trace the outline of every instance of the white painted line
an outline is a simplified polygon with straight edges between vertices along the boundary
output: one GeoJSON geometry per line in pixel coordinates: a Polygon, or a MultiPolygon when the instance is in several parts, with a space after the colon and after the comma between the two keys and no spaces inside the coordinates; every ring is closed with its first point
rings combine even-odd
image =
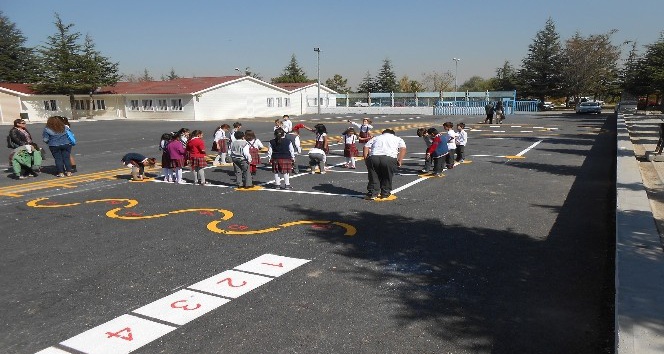
{"type": "Polygon", "coordinates": [[[497,133],[504,133],[507,131],[502,130],[504,131],[496,131],[498,130],[492,132],[497,133]]]}
{"type": "Polygon", "coordinates": [[[533,127],[533,129],[544,129],[544,127],[539,127],[535,126],[537,127],[533,127]]]}
{"type": "Polygon", "coordinates": [[[527,148],[517,154],[516,156],[522,156],[529,151],[535,147],[543,141],[544,140],[539,140],[527,148]]]}
{"type": "Polygon", "coordinates": [[[513,125],[510,127],[515,128],[520,128],[523,126],[517,125],[513,125]]]}
{"type": "Polygon", "coordinates": [[[339,196],[346,197],[354,197],[363,198],[365,194],[358,194],[354,195],[350,194],[345,194],[331,193],[323,192],[303,191],[291,190],[269,189],[264,189],[260,191],[287,193],[303,194],[316,195],[339,196]]]}
{"type": "Polygon", "coordinates": [[[498,125],[490,125],[489,127],[494,128],[498,128],[502,126],[498,125]]]}
{"type": "Polygon", "coordinates": [[[533,133],[533,131],[519,131],[522,133],[533,133]]]}
{"type": "Polygon", "coordinates": [[[50,347],[45,349],[44,349],[34,354],[69,354],[71,353],[54,347],[50,347]]]}
{"type": "Polygon", "coordinates": [[[309,262],[310,260],[294,258],[269,254],[265,254],[234,268],[238,270],[266,275],[273,277],[278,277],[300,266],[309,262]]]}
{"type": "Polygon", "coordinates": [[[272,278],[240,272],[232,270],[228,270],[187,287],[188,288],[222,296],[230,298],[236,298],[272,280],[272,278]]]}
{"type": "Polygon", "coordinates": [[[495,155],[486,155],[478,154],[476,155],[470,155],[468,156],[477,157],[492,157],[495,155]]]}
{"type": "Polygon", "coordinates": [[[160,320],[179,325],[183,325],[229,302],[231,300],[184,289],[132,311],[135,313],[160,320]]]}
{"type": "Polygon", "coordinates": [[[429,178],[419,178],[403,186],[396,189],[392,190],[392,194],[395,194],[412,186],[416,184],[424,181],[428,179],[429,178]]]}
{"type": "Polygon", "coordinates": [[[91,354],[104,353],[112,354],[129,353],[162,336],[176,329],[176,327],[166,325],[126,314],[91,329],[60,343],[65,346],[83,352],[91,354]]]}
{"type": "Polygon", "coordinates": [[[347,173],[362,174],[366,174],[369,172],[365,171],[357,171],[350,169],[352,170],[330,170],[326,172],[339,173],[347,173]]]}

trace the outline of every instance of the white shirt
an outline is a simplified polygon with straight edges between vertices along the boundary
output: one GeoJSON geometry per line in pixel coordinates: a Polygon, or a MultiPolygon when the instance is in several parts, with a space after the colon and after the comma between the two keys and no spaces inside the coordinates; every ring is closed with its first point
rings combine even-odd
{"type": "Polygon", "coordinates": [[[369,156],[389,156],[394,158],[398,158],[399,150],[402,148],[406,148],[406,145],[403,139],[392,134],[388,133],[384,133],[377,136],[368,141],[365,145],[366,148],[369,148],[369,156]]]}
{"type": "Polygon", "coordinates": [[[224,140],[226,139],[226,133],[223,129],[219,129],[215,132],[214,137],[214,139],[215,141],[224,140]]]}
{"type": "Polygon", "coordinates": [[[462,129],[458,133],[458,135],[456,139],[456,144],[459,145],[466,145],[468,140],[466,131],[462,129]]]}
{"type": "Polygon", "coordinates": [[[456,143],[455,141],[458,135],[454,130],[451,129],[447,131],[447,138],[446,136],[448,148],[449,150],[456,149],[456,143]]]}
{"type": "Polygon", "coordinates": [[[292,127],[293,125],[291,120],[289,119],[284,119],[282,123],[282,129],[287,133],[291,132],[292,131],[292,127]]]}

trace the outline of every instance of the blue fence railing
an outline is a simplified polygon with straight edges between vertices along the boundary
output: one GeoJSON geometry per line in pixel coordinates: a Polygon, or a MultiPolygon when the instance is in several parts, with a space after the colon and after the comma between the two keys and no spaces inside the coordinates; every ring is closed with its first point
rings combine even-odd
{"type": "MultiPolygon", "coordinates": [[[[486,115],[485,107],[487,103],[486,101],[444,101],[434,106],[433,115],[486,115]]],[[[505,114],[508,115],[520,112],[538,112],[538,106],[537,101],[524,101],[504,100],[503,102],[505,114]]]]}

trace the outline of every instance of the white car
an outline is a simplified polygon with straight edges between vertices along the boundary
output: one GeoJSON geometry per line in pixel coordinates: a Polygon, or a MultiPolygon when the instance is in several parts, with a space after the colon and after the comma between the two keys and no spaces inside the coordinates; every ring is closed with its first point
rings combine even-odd
{"type": "Polygon", "coordinates": [[[601,112],[601,107],[602,109],[600,102],[593,102],[587,101],[589,102],[581,102],[577,104],[576,109],[575,109],[577,114],[586,113],[595,113],[600,114],[601,112]]]}

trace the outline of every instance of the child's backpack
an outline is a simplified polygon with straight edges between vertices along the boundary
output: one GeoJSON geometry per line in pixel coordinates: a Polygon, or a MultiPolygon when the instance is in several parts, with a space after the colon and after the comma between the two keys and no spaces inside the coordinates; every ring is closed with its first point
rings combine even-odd
{"type": "Polygon", "coordinates": [[[449,153],[449,151],[447,143],[439,136],[436,136],[438,137],[434,138],[439,140],[439,142],[431,156],[434,158],[437,158],[445,155],[449,153]]]}

